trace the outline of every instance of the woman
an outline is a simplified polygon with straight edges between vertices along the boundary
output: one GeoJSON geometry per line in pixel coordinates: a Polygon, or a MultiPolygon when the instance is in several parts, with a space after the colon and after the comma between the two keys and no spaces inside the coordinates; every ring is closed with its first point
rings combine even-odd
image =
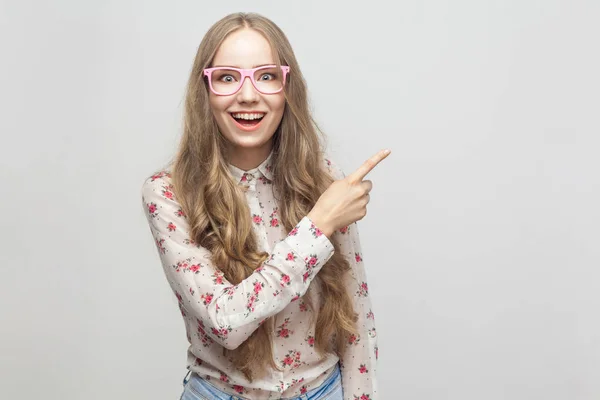
{"type": "Polygon", "coordinates": [[[271,21],[255,13],[228,15],[210,28],[199,47],[187,88],[184,131],[177,157],[170,166],[148,178],[141,189],[145,211],[169,283],[178,300],[189,342],[188,370],[181,399],[375,399],[377,391],[375,377],[377,350],[374,322],[355,221],[364,217],[372,183],[362,178],[390,152],[380,152],[347,178],[334,163],[324,157],[315,125],[309,113],[306,86],[290,44],[282,31],[271,21]]]}

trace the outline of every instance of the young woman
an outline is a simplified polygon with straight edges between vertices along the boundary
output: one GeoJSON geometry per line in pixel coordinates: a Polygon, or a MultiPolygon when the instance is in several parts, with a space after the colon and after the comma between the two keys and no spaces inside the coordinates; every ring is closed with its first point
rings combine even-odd
{"type": "Polygon", "coordinates": [[[324,155],[316,126],[309,112],[306,85],[287,37],[273,22],[257,14],[237,13],[225,17],[210,28],[199,46],[187,88],[184,131],[180,147],[172,164],[148,178],[142,186],[143,204],[167,279],[178,300],[189,344],[183,399],[375,399],[377,395],[376,374],[377,345],[375,328],[356,223],[365,216],[372,183],[363,179],[390,151],[380,152],[348,177],[324,155]]]}

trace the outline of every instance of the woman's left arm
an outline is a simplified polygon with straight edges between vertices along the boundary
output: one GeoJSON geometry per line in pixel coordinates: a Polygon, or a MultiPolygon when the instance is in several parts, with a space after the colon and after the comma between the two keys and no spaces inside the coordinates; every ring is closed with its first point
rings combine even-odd
{"type": "Polygon", "coordinates": [[[376,369],[378,354],[377,338],[373,311],[368,288],[357,224],[353,223],[347,227],[336,232],[340,246],[340,250],[346,257],[350,263],[351,269],[348,274],[346,287],[353,300],[354,309],[358,316],[356,327],[359,335],[349,337],[347,347],[340,360],[342,375],[342,383],[345,400],[373,400],[378,398],[377,390],[376,369]]]}

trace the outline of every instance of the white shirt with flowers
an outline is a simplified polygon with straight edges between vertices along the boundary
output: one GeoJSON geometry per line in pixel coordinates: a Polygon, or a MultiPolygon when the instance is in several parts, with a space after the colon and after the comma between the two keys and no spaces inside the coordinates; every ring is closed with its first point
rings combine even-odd
{"type": "MultiPolygon", "coordinates": [[[[168,169],[149,177],[142,186],[143,205],[167,280],[177,299],[185,324],[188,342],[188,368],[223,391],[244,399],[276,399],[297,397],[319,386],[340,361],[344,398],[350,400],[372,400],[377,398],[376,365],[378,350],[373,314],[356,223],[336,231],[330,239],[339,243],[340,250],[350,262],[352,272],[348,274],[347,287],[358,315],[358,335],[350,337],[346,351],[340,359],[332,354],[321,360],[314,348],[314,327],[310,325],[311,310],[301,298],[309,288],[316,305],[320,298],[318,285],[310,282],[334,253],[332,242],[305,216],[292,231],[286,233],[278,220],[278,206],[272,183],[271,153],[261,165],[249,171],[244,171],[230,164],[231,177],[240,184],[248,186],[246,196],[260,248],[269,253],[270,258],[238,285],[232,285],[212,263],[208,250],[195,244],[189,237],[189,224],[172,190],[171,175],[168,169]],[[273,352],[275,361],[284,371],[273,370],[269,377],[249,382],[223,354],[223,348],[234,349],[247,339],[265,319],[275,315],[273,352]]],[[[324,158],[324,164],[336,180],[345,175],[336,164],[324,158]]]]}

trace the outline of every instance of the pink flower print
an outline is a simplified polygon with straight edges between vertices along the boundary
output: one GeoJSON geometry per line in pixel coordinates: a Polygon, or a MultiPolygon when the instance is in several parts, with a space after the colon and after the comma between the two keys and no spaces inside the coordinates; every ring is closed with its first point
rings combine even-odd
{"type": "Polygon", "coordinates": [[[286,356],[283,360],[282,362],[283,366],[290,365],[292,364],[294,360],[293,359],[291,356],[286,356]]]}
{"type": "Polygon", "coordinates": [[[157,212],[157,205],[154,203],[152,202],[147,204],[147,208],[148,212],[151,217],[154,217],[158,214],[154,214],[157,212]]]}
{"type": "Polygon", "coordinates": [[[247,175],[245,172],[241,178],[241,182],[247,182],[248,180],[247,175]]]}
{"type": "Polygon", "coordinates": [[[359,344],[357,343],[361,340],[360,339],[357,335],[353,334],[351,334],[348,338],[348,344],[350,345],[359,344]]]}
{"type": "Polygon", "coordinates": [[[209,293],[207,293],[200,296],[203,301],[204,306],[205,305],[209,305],[212,301],[213,297],[213,294],[209,293]]]}
{"type": "Polygon", "coordinates": [[[345,234],[348,232],[349,228],[349,226],[346,226],[339,229],[339,231],[340,233],[345,234]]]}
{"type": "Polygon", "coordinates": [[[179,272],[182,270],[185,272],[187,269],[189,264],[185,261],[178,261],[175,265],[171,266],[177,271],[175,272],[179,272]]]}
{"type": "Polygon", "coordinates": [[[179,302],[183,302],[181,301],[183,300],[181,295],[177,292],[175,292],[175,294],[179,302]]]}
{"type": "Polygon", "coordinates": [[[194,264],[189,267],[189,269],[191,272],[198,273],[201,267],[201,265],[199,264],[194,264]]]}
{"type": "Polygon", "coordinates": [[[247,315],[255,310],[254,304],[257,298],[256,295],[251,295],[248,300],[246,307],[247,311],[248,311],[246,315],[247,315]]]}
{"type": "Polygon", "coordinates": [[[258,282],[260,281],[255,281],[254,284],[254,293],[258,294],[262,289],[264,287],[264,283],[258,282]]]}
{"type": "Polygon", "coordinates": [[[311,335],[312,336],[308,336],[305,340],[308,344],[310,347],[314,347],[315,341],[315,337],[311,335]]]}
{"type": "Polygon", "coordinates": [[[228,300],[230,300],[232,299],[236,289],[237,289],[237,286],[231,286],[224,289],[225,294],[227,294],[228,298],[228,300]]]}
{"type": "Polygon", "coordinates": [[[284,382],[282,381],[278,381],[280,382],[279,385],[276,386],[277,391],[279,392],[283,392],[285,388],[284,382]]]}
{"type": "Polygon", "coordinates": [[[262,222],[262,217],[256,214],[253,214],[253,222],[258,225],[259,224],[262,222]]]}
{"type": "Polygon", "coordinates": [[[316,227],[314,223],[311,223],[310,231],[312,232],[314,237],[317,238],[323,235],[322,231],[318,228],[316,227]]]}
{"type": "Polygon", "coordinates": [[[170,186],[163,186],[163,188],[162,193],[165,198],[169,199],[173,199],[174,196],[172,190],[171,192],[172,186],[173,185],[168,185],[170,186]]]}
{"type": "Polygon", "coordinates": [[[366,318],[369,319],[374,320],[374,314],[371,310],[367,313],[366,318]]]}
{"type": "Polygon", "coordinates": [[[197,328],[202,344],[203,342],[203,347],[207,347],[214,343],[212,339],[206,333],[204,324],[201,320],[197,320],[198,324],[198,328],[197,328]]]}
{"type": "Polygon", "coordinates": [[[176,225],[171,222],[167,225],[167,229],[171,232],[175,231],[176,229],[176,225]]]}
{"type": "Polygon", "coordinates": [[[365,365],[366,364],[361,364],[359,368],[358,368],[360,373],[363,374],[368,372],[368,370],[365,365]]]}
{"type": "Polygon", "coordinates": [[[158,249],[161,254],[165,254],[166,253],[166,249],[164,246],[165,239],[156,239],[156,245],[158,249]]]}
{"type": "Polygon", "coordinates": [[[310,272],[308,271],[304,273],[303,276],[303,282],[306,282],[310,276],[310,272]]]}
{"type": "Polygon", "coordinates": [[[371,399],[370,395],[366,394],[363,393],[360,397],[356,395],[354,395],[354,400],[371,400],[371,399]]]}
{"type": "Polygon", "coordinates": [[[198,366],[203,364],[203,360],[199,359],[201,358],[195,357],[195,365],[199,365],[198,366]]]}
{"type": "Polygon", "coordinates": [[[246,393],[246,391],[244,387],[240,385],[233,385],[232,387],[238,394],[242,394],[246,393]]]}
{"type": "Polygon", "coordinates": [[[220,375],[220,380],[226,383],[229,383],[229,378],[225,373],[221,372],[220,375]]]}
{"type": "Polygon", "coordinates": [[[374,353],[375,351],[375,357],[377,361],[378,358],[378,346],[375,346],[374,353]]]}
{"type": "Polygon", "coordinates": [[[312,267],[313,267],[318,263],[318,259],[315,255],[311,255],[307,262],[312,267]]]}
{"type": "Polygon", "coordinates": [[[195,290],[193,290],[192,286],[191,288],[190,286],[189,291],[192,296],[195,294],[195,290]]]}
{"type": "Polygon", "coordinates": [[[299,308],[301,312],[306,312],[308,309],[308,305],[304,302],[303,301],[299,304],[299,308]]]}
{"type": "Polygon", "coordinates": [[[360,253],[355,253],[355,258],[356,262],[360,262],[363,261],[362,257],[360,253]]]}
{"type": "Polygon", "coordinates": [[[185,216],[185,214],[182,208],[180,208],[176,211],[176,215],[179,217],[181,217],[185,216]]]}
{"type": "Polygon", "coordinates": [[[228,333],[232,330],[232,328],[228,326],[229,327],[218,329],[213,327],[212,329],[211,327],[211,332],[216,336],[222,338],[227,337],[228,333]]]}
{"type": "Polygon", "coordinates": [[[282,363],[282,367],[291,366],[292,366],[292,370],[293,369],[300,367],[302,364],[306,364],[301,360],[301,353],[298,351],[294,350],[290,350],[284,358],[283,357],[282,363]]]}
{"type": "Polygon", "coordinates": [[[155,181],[157,179],[161,178],[165,175],[164,171],[160,171],[162,172],[159,172],[151,176],[151,181],[155,181]]]}
{"type": "Polygon", "coordinates": [[[291,279],[289,275],[282,273],[281,276],[280,282],[281,286],[289,286],[291,282],[291,279]]]}
{"type": "Polygon", "coordinates": [[[376,332],[376,328],[373,328],[369,330],[368,333],[371,338],[375,338],[377,334],[376,332]]]}
{"type": "Polygon", "coordinates": [[[277,337],[288,338],[292,333],[293,335],[293,331],[290,331],[287,327],[290,321],[290,318],[286,318],[284,321],[283,325],[278,326],[278,330],[276,331],[276,335],[277,337]]]}
{"type": "Polygon", "coordinates": [[[291,252],[287,254],[286,260],[289,261],[294,261],[296,258],[295,254],[292,252],[291,252]]]}
{"type": "Polygon", "coordinates": [[[306,386],[307,385],[303,385],[300,389],[300,393],[304,395],[305,394],[306,394],[308,390],[306,386]]]}
{"type": "Polygon", "coordinates": [[[278,337],[289,338],[290,333],[289,329],[285,328],[282,328],[281,330],[277,332],[277,335],[278,337]]]}
{"type": "Polygon", "coordinates": [[[301,353],[298,351],[294,350],[290,350],[284,358],[283,357],[282,363],[282,367],[291,366],[292,366],[292,369],[300,367],[300,366],[305,363],[301,361],[301,353]]]}
{"type": "Polygon", "coordinates": [[[224,284],[224,277],[222,273],[223,272],[217,271],[212,276],[214,285],[215,284],[224,284]]]}
{"type": "Polygon", "coordinates": [[[297,291],[295,295],[291,300],[291,302],[293,302],[299,299],[300,297],[300,293],[298,292],[297,291]]]}
{"type": "Polygon", "coordinates": [[[199,319],[197,319],[198,329],[199,327],[199,332],[204,333],[204,328],[205,326],[203,321],[199,319]]]}
{"type": "Polygon", "coordinates": [[[357,295],[361,297],[367,297],[368,295],[368,286],[366,282],[361,282],[359,285],[359,290],[357,291],[357,295]]]}
{"type": "Polygon", "coordinates": [[[279,222],[276,216],[278,211],[278,210],[277,206],[270,215],[270,226],[273,227],[277,227],[279,226],[279,222]]]}
{"type": "Polygon", "coordinates": [[[291,230],[288,235],[289,236],[296,236],[298,232],[298,228],[297,226],[291,230]]]}

